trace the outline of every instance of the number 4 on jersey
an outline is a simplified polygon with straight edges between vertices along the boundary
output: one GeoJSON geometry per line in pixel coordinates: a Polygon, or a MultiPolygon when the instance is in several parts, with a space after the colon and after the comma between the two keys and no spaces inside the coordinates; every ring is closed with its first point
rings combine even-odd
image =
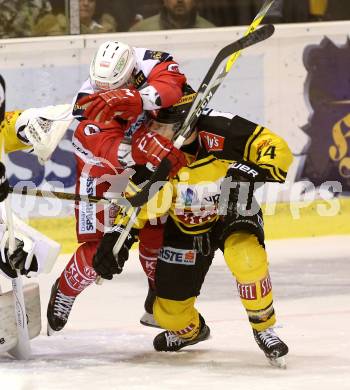
{"type": "Polygon", "coordinates": [[[261,149],[258,152],[258,156],[257,161],[258,161],[264,156],[270,156],[271,159],[274,159],[276,156],[276,147],[274,146],[269,146],[264,152],[263,154],[261,149]]]}

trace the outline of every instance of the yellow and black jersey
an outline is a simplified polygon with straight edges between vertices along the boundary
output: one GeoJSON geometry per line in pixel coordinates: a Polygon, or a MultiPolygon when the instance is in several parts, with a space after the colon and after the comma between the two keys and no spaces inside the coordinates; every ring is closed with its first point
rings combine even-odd
{"type": "Polygon", "coordinates": [[[287,171],[293,159],[291,152],[286,142],[279,136],[273,133],[268,129],[262,126],[238,116],[228,113],[223,113],[212,110],[207,110],[206,115],[202,115],[198,121],[197,128],[202,146],[201,150],[198,155],[197,160],[209,153],[215,156],[216,158],[237,161],[244,160],[252,162],[267,170],[267,180],[283,183],[286,179],[287,171]]]}
{"type": "Polygon", "coordinates": [[[4,152],[8,153],[24,149],[28,149],[29,146],[22,141],[18,136],[16,129],[16,123],[18,118],[23,111],[15,111],[11,112],[5,112],[4,119],[1,124],[0,131],[0,154],[4,147],[4,152]]]}
{"type": "MultiPolygon", "coordinates": [[[[230,114],[209,111],[206,115],[202,115],[196,127],[198,133],[199,149],[195,161],[180,169],[175,177],[170,179],[162,189],[140,211],[135,227],[141,228],[147,220],[153,219],[168,213],[182,232],[189,234],[198,234],[208,231],[218,218],[217,209],[221,192],[221,184],[226,175],[229,166],[234,162],[244,160],[252,162],[265,170],[268,181],[283,183],[293,159],[292,154],[287,144],[283,139],[264,127],[237,116],[230,114]]],[[[193,156],[189,156],[189,161],[193,160],[193,156]]]]}

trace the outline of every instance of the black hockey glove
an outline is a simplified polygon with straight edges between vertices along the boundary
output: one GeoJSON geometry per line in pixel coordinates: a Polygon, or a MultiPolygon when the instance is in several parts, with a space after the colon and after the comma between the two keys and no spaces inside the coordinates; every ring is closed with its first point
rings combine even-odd
{"type": "Polygon", "coordinates": [[[0,269],[10,278],[16,278],[17,274],[16,270],[19,270],[21,275],[27,276],[29,272],[38,272],[38,264],[35,255],[33,256],[31,264],[29,269],[25,269],[25,264],[28,254],[27,252],[23,250],[24,245],[23,241],[16,238],[16,248],[12,254],[8,257],[8,248],[5,248],[4,253],[5,251],[5,263],[1,257],[0,260],[0,269]]]}
{"type": "Polygon", "coordinates": [[[125,261],[127,261],[129,256],[129,251],[132,245],[136,240],[136,234],[134,229],[131,230],[123,244],[118,254],[113,254],[113,248],[124,229],[124,227],[118,225],[113,228],[113,230],[105,234],[102,239],[93,258],[93,267],[97,274],[106,279],[111,280],[114,274],[119,274],[122,272],[125,261]]]}
{"type": "Polygon", "coordinates": [[[4,165],[1,161],[0,164],[0,202],[4,201],[7,197],[9,192],[9,184],[8,180],[6,176],[6,170],[4,165]]]}
{"type": "Polygon", "coordinates": [[[254,191],[260,186],[264,184],[266,177],[264,170],[253,163],[245,161],[239,161],[230,165],[224,180],[221,186],[221,191],[219,209],[219,214],[225,217],[225,221],[237,219],[241,215],[247,215],[247,213],[257,213],[260,209],[254,197],[254,191]]]}

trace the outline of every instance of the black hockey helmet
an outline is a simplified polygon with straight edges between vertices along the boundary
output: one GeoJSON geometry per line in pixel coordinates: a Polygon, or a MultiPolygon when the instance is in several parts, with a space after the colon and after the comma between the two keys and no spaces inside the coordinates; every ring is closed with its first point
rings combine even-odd
{"type": "Polygon", "coordinates": [[[170,107],[160,109],[157,114],[155,121],[166,124],[179,124],[174,129],[175,133],[182,125],[187,115],[196,96],[196,92],[192,89],[190,85],[185,84],[183,88],[183,95],[178,102],[170,107]]]}

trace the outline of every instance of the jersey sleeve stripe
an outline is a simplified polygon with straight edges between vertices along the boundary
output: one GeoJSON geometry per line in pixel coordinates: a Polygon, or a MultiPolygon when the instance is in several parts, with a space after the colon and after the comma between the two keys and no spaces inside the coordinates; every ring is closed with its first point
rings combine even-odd
{"type": "Polygon", "coordinates": [[[246,144],[244,152],[244,159],[248,161],[250,160],[250,157],[251,147],[253,143],[262,132],[264,129],[264,127],[258,125],[251,136],[249,138],[246,144]]]}
{"type": "Polygon", "coordinates": [[[270,170],[269,171],[271,175],[276,181],[280,182],[284,182],[286,178],[286,175],[284,176],[281,174],[279,169],[272,165],[268,164],[259,164],[259,168],[260,167],[270,170]]]}

